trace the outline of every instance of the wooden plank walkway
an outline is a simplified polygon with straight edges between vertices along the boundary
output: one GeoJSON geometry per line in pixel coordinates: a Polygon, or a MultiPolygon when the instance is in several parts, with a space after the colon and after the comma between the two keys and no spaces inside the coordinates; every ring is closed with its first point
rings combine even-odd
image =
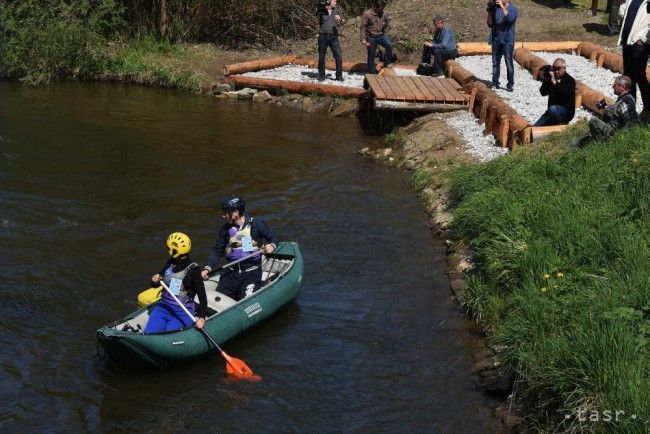
{"type": "Polygon", "coordinates": [[[374,98],[376,108],[411,110],[445,110],[464,109],[468,106],[469,95],[462,92],[460,85],[453,79],[441,77],[415,76],[387,76],[366,74],[365,79],[365,86],[374,98]]]}

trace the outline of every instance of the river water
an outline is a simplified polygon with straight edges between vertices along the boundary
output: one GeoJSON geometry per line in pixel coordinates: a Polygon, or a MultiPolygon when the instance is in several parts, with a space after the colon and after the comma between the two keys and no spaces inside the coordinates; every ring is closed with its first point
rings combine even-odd
{"type": "Polygon", "coordinates": [[[353,119],[336,119],[251,103],[223,101],[165,90],[106,84],[60,84],[36,88],[0,82],[0,278],[0,430],[26,432],[128,431],[203,432],[496,432],[501,427],[491,415],[490,403],[476,388],[469,349],[477,343],[451,297],[444,271],[444,252],[431,237],[422,207],[403,173],[367,162],[355,153],[370,142],[353,119]],[[270,223],[283,239],[299,241],[305,258],[305,277],[297,303],[258,328],[224,347],[229,353],[247,362],[264,380],[258,383],[227,383],[223,378],[224,365],[219,355],[170,371],[130,371],[96,359],[95,329],[134,310],[136,296],[166,259],[164,242],[169,232],[183,230],[192,236],[194,259],[204,262],[220,224],[217,202],[228,194],[240,194],[248,201],[250,213],[270,223]]]}

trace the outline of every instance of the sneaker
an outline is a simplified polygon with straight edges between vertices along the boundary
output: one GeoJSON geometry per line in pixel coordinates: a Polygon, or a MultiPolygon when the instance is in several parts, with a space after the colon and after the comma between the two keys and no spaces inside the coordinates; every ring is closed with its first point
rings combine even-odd
{"type": "Polygon", "coordinates": [[[513,90],[513,86],[508,85],[506,88],[506,91],[511,92],[513,92],[514,88],[513,90]]]}
{"type": "Polygon", "coordinates": [[[384,65],[384,68],[393,68],[394,66],[392,63],[390,64],[384,65]]]}
{"type": "Polygon", "coordinates": [[[491,89],[500,89],[500,87],[498,83],[494,84],[496,83],[490,83],[489,85],[488,83],[488,88],[491,89]]]}
{"type": "Polygon", "coordinates": [[[325,77],[324,76],[320,76],[316,79],[320,82],[325,81],[325,77]]]}
{"type": "Polygon", "coordinates": [[[336,77],[335,80],[338,81],[343,82],[345,81],[343,77],[336,77]]]}

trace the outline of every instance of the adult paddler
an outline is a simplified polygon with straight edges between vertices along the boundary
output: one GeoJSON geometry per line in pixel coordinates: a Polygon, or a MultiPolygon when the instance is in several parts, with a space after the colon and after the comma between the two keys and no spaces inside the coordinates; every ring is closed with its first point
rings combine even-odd
{"type": "MultiPolygon", "coordinates": [[[[211,271],[217,267],[224,256],[228,262],[233,262],[261,250],[265,254],[274,253],[278,242],[275,232],[263,222],[245,214],[245,201],[239,197],[233,196],[223,200],[220,207],[223,212],[223,216],[226,221],[219,231],[206,265],[201,273],[203,279],[207,279],[211,271]]],[[[260,288],[262,276],[261,262],[263,254],[260,254],[227,268],[220,276],[217,291],[230,297],[237,301],[260,288]]]]}

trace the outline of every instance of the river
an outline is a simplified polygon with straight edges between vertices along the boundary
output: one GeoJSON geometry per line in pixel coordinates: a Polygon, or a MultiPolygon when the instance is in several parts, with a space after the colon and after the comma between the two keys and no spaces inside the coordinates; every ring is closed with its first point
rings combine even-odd
{"type": "Polygon", "coordinates": [[[493,404],[477,390],[470,352],[477,341],[450,294],[443,250],[427,229],[427,218],[404,173],[373,164],[356,155],[358,149],[377,141],[364,136],[355,119],[337,119],[259,104],[218,100],[174,91],[113,84],[66,83],[34,88],[0,81],[0,243],[2,247],[0,325],[0,431],[113,432],[438,432],[461,433],[496,432],[501,428],[489,409],[493,404]],[[149,278],[166,260],[165,238],[171,231],[186,231],[192,238],[194,259],[204,262],[222,220],[217,210],[221,197],[238,193],[247,200],[250,213],[272,225],[282,240],[298,241],[305,257],[305,276],[298,302],[263,325],[224,346],[227,352],[243,360],[265,379],[257,384],[224,382],[224,363],[218,355],[171,371],[131,371],[96,359],[95,329],[134,310],[137,293],[148,286],[149,278]]]}

